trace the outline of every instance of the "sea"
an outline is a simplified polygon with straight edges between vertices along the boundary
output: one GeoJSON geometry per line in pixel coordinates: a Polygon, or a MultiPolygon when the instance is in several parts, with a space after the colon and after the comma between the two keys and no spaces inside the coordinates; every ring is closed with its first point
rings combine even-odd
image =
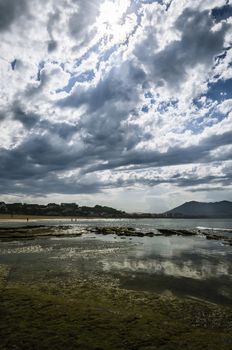
{"type": "Polygon", "coordinates": [[[21,221],[1,221],[0,226],[14,227],[29,225],[44,225],[53,226],[66,225],[70,226],[65,237],[36,238],[32,240],[22,240],[0,241],[0,265],[10,267],[10,280],[28,282],[56,279],[99,279],[112,280],[118,287],[133,290],[148,291],[155,294],[198,299],[217,304],[232,305],[232,247],[228,242],[221,240],[208,240],[203,231],[212,232],[217,235],[232,237],[232,219],[76,219],[61,220],[31,221],[27,223],[21,221]],[[158,234],[153,237],[119,237],[115,235],[98,235],[93,232],[87,232],[87,228],[101,226],[127,226],[143,232],[152,232],[157,233],[159,228],[196,230],[197,235],[185,237],[175,235],[167,237],[158,234]],[[69,234],[80,231],[82,233],[82,237],[73,237],[69,234]]]}
{"type": "MultiPolygon", "coordinates": [[[[232,219],[181,219],[167,218],[145,219],[90,219],[83,218],[73,219],[65,219],[55,219],[39,220],[33,219],[28,223],[34,223],[40,225],[44,224],[49,225],[69,224],[81,226],[126,226],[135,227],[139,228],[152,230],[153,228],[158,229],[158,228],[183,229],[193,229],[197,228],[208,229],[219,229],[223,230],[228,229],[232,231],[232,219]]],[[[22,220],[0,220],[0,227],[14,227],[25,226],[26,221],[22,220]]]]}

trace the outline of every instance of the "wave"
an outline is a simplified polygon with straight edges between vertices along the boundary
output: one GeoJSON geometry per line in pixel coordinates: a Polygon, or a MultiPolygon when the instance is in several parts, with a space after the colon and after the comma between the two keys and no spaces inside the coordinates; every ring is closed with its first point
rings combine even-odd
{"type": "Polygon", "coordinates": [[[232,228],[219,228],[211,227],[197,226],[197,229],[203,230],[207,230],[220,231],[232,232],[232,228]]]}

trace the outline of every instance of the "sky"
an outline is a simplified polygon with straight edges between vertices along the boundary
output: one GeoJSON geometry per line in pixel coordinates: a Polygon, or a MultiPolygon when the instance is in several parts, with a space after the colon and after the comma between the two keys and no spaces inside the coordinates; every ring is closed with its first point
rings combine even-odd
{"type": "Polygon", "coordinates": [[[47,203],[52,202],[75,202],[81,205],[106,205],[131,212],[163,212],[189,200],[209,201],[232,200],[232,1],[220,0],[7,0],[0,0],[0,200],[7,202],[47,203]]]}

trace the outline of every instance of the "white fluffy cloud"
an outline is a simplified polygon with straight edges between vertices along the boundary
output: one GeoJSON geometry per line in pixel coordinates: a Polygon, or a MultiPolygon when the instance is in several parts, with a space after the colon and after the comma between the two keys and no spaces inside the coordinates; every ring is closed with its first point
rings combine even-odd
{"type": "Polygon", "coordinates": [[[133,210],[164,210],[169,206],[167,192],[175,199],[173,205],[190,198],[208,199],[212,193],[216,201],[231,193],[231,153],[232,81],[231,58],[232,7],[229,1],[218,0],[210,1],[136,1],[96,0],[90,1],[68,0],[8,0],[0,0],[0,36],[1,42],[0,65],[0,114],[1,132],[0,151],[2,161],[0,167],[1,184],[0,188],[3,198],[14,200],[16,196],[41,197],[77,196],[86,203],[93,192],[97,201],[127,209],[132,205],[127,200],[123,206],[124,192],[129,191],[133,204],[135,195],[143,191],[144,198],[139,209],[139,202],[133,210]],[[163,196],[162,206],[151,205],[151,198],[163,196]],[[112,203],[107,199],[110,192],[112,203]]]}

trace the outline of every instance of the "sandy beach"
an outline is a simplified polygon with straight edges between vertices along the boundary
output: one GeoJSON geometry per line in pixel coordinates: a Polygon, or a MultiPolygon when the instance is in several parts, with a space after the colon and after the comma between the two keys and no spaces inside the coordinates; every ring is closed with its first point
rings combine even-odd
{"type": "Polygon", "coordinates": [[[29,221],[38,220],[68,220],[66,221],[85,219],[93,219],[95,218],[85,217],[81,217],[63,216],[46,216],[28,215],[16,215],[4,214],[0,214],[0,221],[23,221],[27,222],[27,218],[29,221]]]}

